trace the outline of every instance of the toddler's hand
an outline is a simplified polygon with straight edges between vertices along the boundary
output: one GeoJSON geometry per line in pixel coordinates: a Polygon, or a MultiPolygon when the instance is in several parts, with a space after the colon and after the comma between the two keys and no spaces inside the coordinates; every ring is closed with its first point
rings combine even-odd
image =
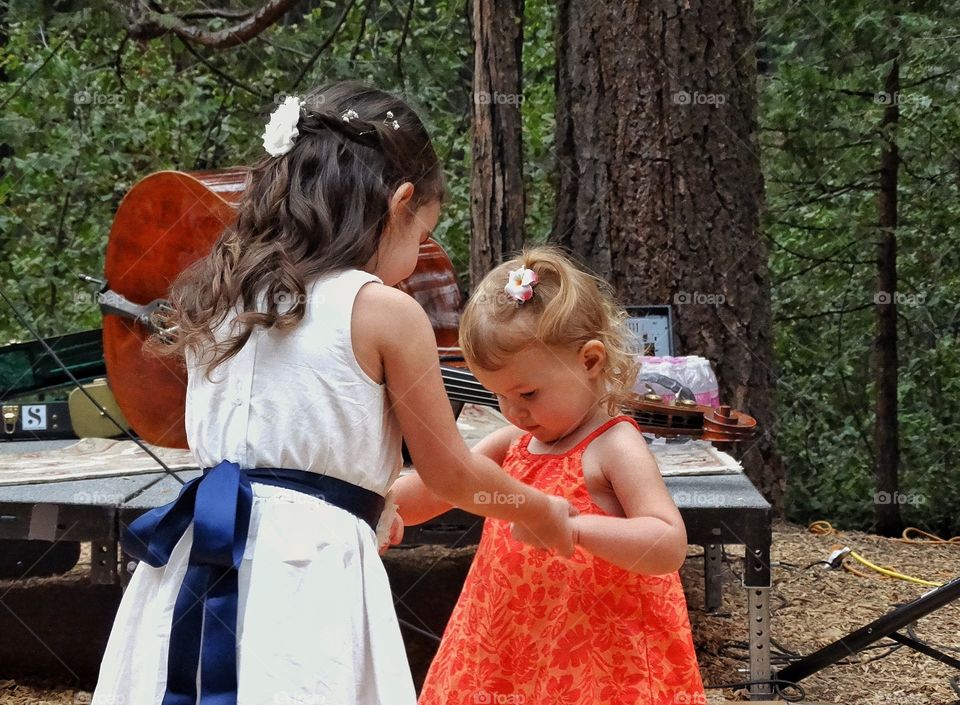
{"type": "Polygon", "coordinates": [[[559,497],[549,497],[548,511],[536,523],[518,524],[511,524],[511,535],[517,540],[538,548],[555,549],[562,557],[569,557],[573,554],[574,546],[574,525],[572,518],[577,516],[578,512],[566,499],[559,497]]]}

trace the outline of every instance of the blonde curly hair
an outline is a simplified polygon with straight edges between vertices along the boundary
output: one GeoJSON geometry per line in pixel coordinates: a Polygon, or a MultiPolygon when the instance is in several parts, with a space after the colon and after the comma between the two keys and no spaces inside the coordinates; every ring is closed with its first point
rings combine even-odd
{"type": "Polygon", "coordinates": [[[548,245],[523,250],[519,256],[495,267],[480,283],[467,303],[459,327],[460,344],[468,365],[491,371],[502,368],[510,357],[536,341],[549,346],[578,347],[591,340],[602,341],[606,352],[603,375],[606,391],[600,401],[611,415],[618,414],[636,379],[638,366],[631,344],[631,334],[625,326],[626,313],[615,303],[612,292],[607,283],[581,269],[560,249],[548,245]],[[503,291],[510,272],[523,267],[533,269],[538,279],[532,298],[522,303],[503,291]]]}

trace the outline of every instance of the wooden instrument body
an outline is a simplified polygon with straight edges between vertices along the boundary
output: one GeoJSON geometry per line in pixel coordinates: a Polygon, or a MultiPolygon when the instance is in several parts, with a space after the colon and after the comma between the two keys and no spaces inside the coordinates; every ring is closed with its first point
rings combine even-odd
{"type": "MultiPolygon", "coordinates": [[[[242,194],[247,173],[244,168],[219,171],[187,173],[168,171],[151,174],[136,184],[123,199],[115,215],[106,251],[104,274],[110,290],[133,302],[144,303],[166,296],[174,279],[182,270],[209,252],[219,235],[234,219],[234,207],[242,194]]],[[[183,414],[186,392],[186,371],[182,361],[143,354],[142,345],[152,331],[139,321],[116,315],[103,315],[104,358],[111,390],[130,424],[145,441],[167,447],[187,448],[183,414]]]]}
{"type": "Polygon", "coordinates": [[[650,401],[641,396],[635,396],[624,405],[624,412],[632,416],[643,430],[665,437],[688,437],[697,438],[719,444],[727,444],[752,438],[756,432],[756,420],[749,415],[732,409],[727,405],[716,408],[696,404],[684,405],[659,401],[650,401]]]}
{"type": "MultiPolygon", "coordinates": [[[[235,210],[245,188],[248,169],[241,168],[193,173],[168,171],[151,174],[133,186],[120,204],[111,229],[105,260],[106,291],[101,300],[110,305],[110,297],[142,305],[166,297],[176,276],[189,265],[209,253],[222,231],[235,220],[235,210]]],[[[141,347],[153,330],[135,317],[105,313],[103,320],[104,359],[111,388],[129,423],[144,440],[165,447],[187,448],[184,418],[187,378],[182,360],[145,355],[141,347]]],[[[461,299],[453,266],[445,251],[433,239],[421,244],[416,271],[397,287],[416,298],[426,311],[434,327],[438,349],[453,365],[460,361],[457,336],[461,299]]]]}

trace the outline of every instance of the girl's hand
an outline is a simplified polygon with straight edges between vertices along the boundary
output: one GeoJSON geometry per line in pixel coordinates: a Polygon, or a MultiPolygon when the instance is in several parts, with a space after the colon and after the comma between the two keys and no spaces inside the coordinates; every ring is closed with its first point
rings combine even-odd
{"type": "Polygon", "coordinates": [[[404,534],[404,521],[398,512],[394,519],[390,529],[389,541],[389,545],[397,545],[402,542],[404,534]]]}
{"type": "Polygon", "coordinates": [[[383,555],[390,546],[401,544],[404,533],[404,521],[398,512],[393,517],[389,530],[388,536],[385,542],[378,547],[378,554],[383,555]]]}
{"type": "Polygon", "coordinates": [[[378,552],[381,556],[389,546],[402,542],[404,522],[398,511],[398,506],[394,501],[394,491],[392,487],[385,497],[385,506],[378,523],[376,530],[376,538],[378,546],[378,552]]]}
{"type": "Polygon", "coordinates": [[[556,550],[562,557],[569,557],[573,554],[576,536],[576,529],[573,519],[579,512],[564,498],[553,496],[549,498],[547,511],[537,523],[511,524],[511,533],[514,539],[538,548],[556,550]]]}

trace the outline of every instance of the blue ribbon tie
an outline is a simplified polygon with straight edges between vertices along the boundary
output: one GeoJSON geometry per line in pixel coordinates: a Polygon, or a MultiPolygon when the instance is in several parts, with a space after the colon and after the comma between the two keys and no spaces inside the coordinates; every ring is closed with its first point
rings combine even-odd
{"type": "Polygon", "coordinates": [[[245,550],[253,500],[251,481],[286,487],[311,494],[353,513],[374,528],[384,503],[383,496],[338,479],[305,471],[277,468],[242,469],[235,463],[225,460],[187,483],[174,501],[145,513],[132,522],[121,535],[121,545],[129,555],[154,567],[166,566],[176,545],[192,521],[194,528],[188,566],[174,606],[167,666],[167,683],[162,705],[197,705],[197,672],[200,671],[200,705],[237,705],[237,655],[238,573],[245,550]]]}

